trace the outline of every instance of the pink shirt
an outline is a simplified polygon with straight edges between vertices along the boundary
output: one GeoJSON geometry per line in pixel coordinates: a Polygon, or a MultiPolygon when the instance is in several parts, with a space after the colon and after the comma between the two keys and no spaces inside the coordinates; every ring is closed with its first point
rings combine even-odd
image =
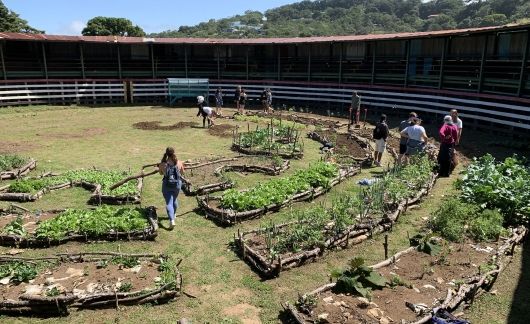
{"type": "Polygon", "coordinates": [[[458,130],[456,125],[452,124],[444,124],[440,129],[439,131],[440,141],[445,144],[452,144],[456,142],[458,135],[458,130]]]}

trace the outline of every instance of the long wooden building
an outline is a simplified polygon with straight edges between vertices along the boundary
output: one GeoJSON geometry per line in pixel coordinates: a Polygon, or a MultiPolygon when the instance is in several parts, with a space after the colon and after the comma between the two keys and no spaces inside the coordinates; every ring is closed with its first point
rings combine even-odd
{"type": "Polygon", "coordinates": [[[277,100],[292,103],[328,103],[347,104],[352,88],[360,91],[366,105],[441,113],[453,107],[460,108],[464,114],[480,123],[499,123],[511,128],[530,129],[530,82],[529,47],[530,25],[506,25],[506,26],[430,32],[302,38],[221,39],[106,37],[63,36],[11,33],[0,33],[0,87],[0,105],[59,102],[141,102],[163,100],[167,95],[167,78],[207,78],[212,86],[231,87],[238,83],[248,88],[251,96],[256,96],[264,86],[271,87],[277,100]]]}

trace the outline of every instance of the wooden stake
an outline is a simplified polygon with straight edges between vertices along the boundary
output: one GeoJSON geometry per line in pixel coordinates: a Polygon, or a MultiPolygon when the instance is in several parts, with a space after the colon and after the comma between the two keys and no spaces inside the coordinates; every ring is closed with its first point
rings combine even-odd
{"type": "Polygon", "coordinates": [[[385,241],[383,245],[384,245],[384,251],[385,259],[388,259],[388,234],[385,234],[385,241]]]}

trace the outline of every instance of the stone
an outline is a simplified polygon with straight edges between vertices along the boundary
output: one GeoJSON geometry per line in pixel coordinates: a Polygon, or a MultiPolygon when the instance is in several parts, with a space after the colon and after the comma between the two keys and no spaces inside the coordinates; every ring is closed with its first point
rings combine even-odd
{"type": "Polygon", "coordinates": [[[5,285],[9,284],[10,280],[13,277],[9,276],[4,278],[3,277],[0,281],[0,284],[5,285]]]}
{"type": "Polygon", "coordinates": [[[41,285],[28,285],[25,287],[25,291],[24,294],[31,295],[41,295],[43,290],[43,286],[41,285]]]}
{"type": "Polygon", "coordinates": [[[333,298],[332,296],[328,296],[328,297],[323,298],[323,301],[329,304],[333,302],[333,298]]]}
{"type": "Polygon", "coordinates": [[[436,282],[439,284],[443,284],[445,281],[444,282],[443,278],[439,277],[437,279],[436,277],[436,282]]]}
{"type": "Polygon", "coordinates": [[[326,319],[330,316],[329,315],[328,313],[321,313],[323,314],[319,314],[317,318],[318,318],[320,324],[321,323],[328,323],[330,322],[326,319]]]}
{"type": "Polygon", "coordinates": [[[343,316],[347,319],[348,319],[352,316],[351,315],[349,312],[345,312],[344,314],[343,312],[343,316]]]}
{"type": "Polygon", "coordinates": [[[367,312],[368,315],[376,319],[379,319],[384,315],[380,308],[373,308],[371,310],[370,308],[367,312]]]}
{"type": "Polygon", "coordinates": [[[498,291],[496,289],[492,291],[489,293],[492,295],[498,295],[498,291]]]}
{"type": "Polygon", "coordinates": [[[436,290],[436,287],[435,287],[431,285],[427,284],[428,285],[424,285],[423,288],[429,289],[436,290]]]}
{"type": "Polygon", "coordinates": [[[341,306],[341,302],[337,301],[332,304],[336,307],[340,307],[341,306]]]}
{"type": "Polygon", "coordinates": [[[391,322],[388,317],[382,317],[379,321],[380,324],[389,324],[391,322]]]}
{"type": "Polygon", "coordinates": [[[343,301],[340,302],[340,303],[342,307],[347,308],[349,308],[349,305],[343,301]]]}
{"type": "Polygon", "coordinates": [[[421,293],[421,292],[417,287],[413,286],[412,289],[417,293],[421,293]]]}

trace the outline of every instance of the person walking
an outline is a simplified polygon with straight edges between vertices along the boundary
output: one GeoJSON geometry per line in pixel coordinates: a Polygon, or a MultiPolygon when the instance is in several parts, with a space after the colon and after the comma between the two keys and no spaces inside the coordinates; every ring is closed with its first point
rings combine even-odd
{"type": "Polygon", "coordinates": [[[456,141],[458,137],[458,131],[457,127],[453,122],[452,116],[448,115],[444,117],[444,123],[439,131],[440,143],[441,141],[440,148],[437,160],[439,165],[439,177],[449,177],[451,173],[454,166],[452,165],[454,160],[454,148],[456,141]]]}
{"type": "Polygon", "coordinates": [[[274,112],[273,108],[272,107],[272,93],[269,87],[268,89],[267,87],[266,92],[266,97],[267,111],[270,113],[274,112]]]}
{"type": "Polygon", "coordinates": [[[178,208],[178,197],[182,184],[181,175],[184,171],[183,163],[177,159],[174,148],[170,147],[167,147],[165,152],[159,165],[159,173],[163,175],[162,186],[162,192],[166,205],[166,209],[170,224],[170,229],[173,229],[175,225],[175,214],[178,208]]]}
{"type": "MultiPolygon", "coordinates": [[[[399,151],[399,153],[397,161],[397,165],[401,165],[402,162],[406,151],[407,149],[407,142],[408,138],[403,136],[400,136],[399,151]]],[[[417,114],[414,112],[410,112],[409,114],[409,118],[405,120],[401,121],[398,128],[400,133],[405,129],[408,127],[413,125],[412,122],[413,118],[417,118],[417,114]]]]}
{"type": "Polygon", "coordinates": [[[239,102],[239,106],[238,110],[240,114],[245,114],[245,107],[247,99],[247,95],[244,89],[241,89],[238,102],[239,102]]]}
{"type": "Polygon", "coordinates": [[[462,121],[458,116],[458,112],[456,109],[452,109],[450,112],[450,116],[452,117],[453,123],[457,128],[458,132],[458,136],[456,140],[455,145],[459,145],[461,138],[463,126],[463,122],[462,121]]]}
{"type": "Polygon", "coordinates": [[[220,116],[222,115],[223,97],[222,88],[220,87],[218,87],[215,94],[215,98],[216,106],[215,113],[220,116]]]}
{"type": "Polygon", "coordinates": [[[421,119],[417,118],[412,118],[412,125],[406,128],[400,132],[400,135],[407,138],[407,148],[405,154],[405,159],[408,163],[409,157],[418,154],[423,151],[428,141],[425,129],[421,125],[421,119]]]}
{"type": "Polygon", "coordinates": [[[268,90],[264,89],[260,96],[260,100],[262,104],[262,109],[264,113],[268,113],[267,98],[267,91],[268,90]]]}
{"type": "Polygon", "coordinates": [[[388,137],[389,133],[389,129],[386,123],[387,116],[384,114],[382,114],[379,121],[373,131],[373,137],[376,144],[376,148],[374,154],[374,162],[376,166],[381,166],[381,159],[384,151],[386,147],[386,141],[388,137]]]}
{"type": "Polygon", "coordinates": [[[351,105],[349,111],[349,126],[353,125],[355,122],[355,124],[359,124],[359,122],[361,110],[360,105],[361,107],[361,98],[358,94],[357,91],[353,91],[352,94],[351,105]]]}
{"type": "Polygon", "coordinates": [[[234,99],[236,106],[236,108],[239,112],[240,106],[239,108],[239,104],[241,89],[241,87],[242,86],[238,85],[235,90],[234,99]]]}

